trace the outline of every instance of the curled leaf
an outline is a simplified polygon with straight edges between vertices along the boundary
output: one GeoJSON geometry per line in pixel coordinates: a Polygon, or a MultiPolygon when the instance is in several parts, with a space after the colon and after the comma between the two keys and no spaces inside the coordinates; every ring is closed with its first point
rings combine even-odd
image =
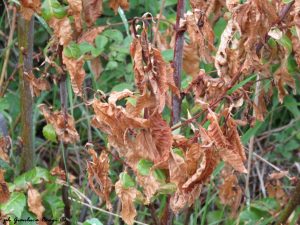
{"type": "Polygon", "coordinates": [[[9,200],[10,196],[10,194],[8,186],[4,179],[4,170],[0,169],[0,204],[4,204],[5,203],[9,200]]]}
{"type": "Polygon", "coordinates": [[[28,193],[27,191],[28,197],[28,204],[29,210],[35,214],[40,221],[43,217],[43,213],[45,210],[44,206],[42,204],[42,199],[40,193],[30,185],[29,184],[28,193]]]}

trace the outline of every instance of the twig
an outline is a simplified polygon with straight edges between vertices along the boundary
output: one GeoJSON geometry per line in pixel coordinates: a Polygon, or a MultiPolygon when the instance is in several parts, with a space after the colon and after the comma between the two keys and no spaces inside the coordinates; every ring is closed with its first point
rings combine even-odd
{"type": "Polygon", "coordinates": [[[263,174],[261,173],[259,169],[259,165],[257,161],[255,164],[255,166],[259,180],[262,193],[264,198],[266,198],[267,194],[266,196],[266,191],[263,178],[263,174]]]}
{"type": "Polygon", "coordinates": [[[275,225],[281,225],[286,224],[286,222],[292,213],[300,203],[300,180],[298,180],[296,187],[293,194],[290,198],[289,202],[288,203],[284,209],[279,215],[277,222],[276,221],[275,225]]]}
{"type": "Polygon", "coordinates": [[[159,31],[159,26],[163,11],[163,10],[165,6],[165,0],[162,0],[161,6],[160,9],[159,15],[156,22],[155,31],[154,38],[152,44],[154,44],[155,46],[156,43],[159,31]]]}
{"type": "MultiPolygon", "coordinates": [[[[247,201],[248,206],[250,203],[250,193],[249,184],[251,172],[252,157],[254,148],[254,137],[253,135],[250,139],[249,144],[249,152],[248,157],[247,170],[248,172],[246,176],[245,190],[247,201]]],[[[257,82],[256,84],[255,91],[254,103],[257,107],[258,106],[259,98],[260,86],[261,82],[257,82]]],[[[254,109],[253,111],[253,115],[255,119],[256,116],[256,113],[254,109]]],[[[259,80],[259,76],[258,74],[256,79],[259,80]]]]}
{"type": "Polygon", "coordinates": [[[13,35],[15,30],[16,20],[16,9],[17,8],[13,7],[13,14],[11,27],[8,40],[7,47],[5,54],[4,62],[3,65],[0,77],[0,92],[1,90],[2,92],[1,87],[3,87],[3,83],[5,75],[7,71],[6,71],[9,59],[10,54],[10,50],[13,40],[13,35]]]}
{"type": "MultiPolygon", "coordinates": [[[[253,156],[254,156],[261,161],[268,165],[274,169],[279,172],[282,172],[282,170],[278,167],[268,161],[261,156],[254,152],[253,151],[253,156]]],[[[292,178],[290,176],[286,175],[284,176],[287,177],[290,181],[292,178]]],[[[248,152],[250,151],[246,148],[244,149],[248,152]]]]}

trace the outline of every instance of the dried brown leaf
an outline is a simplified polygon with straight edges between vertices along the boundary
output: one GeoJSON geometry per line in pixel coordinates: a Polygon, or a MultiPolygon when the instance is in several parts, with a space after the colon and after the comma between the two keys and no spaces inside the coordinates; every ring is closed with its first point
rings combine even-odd
{"type": "Polygon", "coordinates": [[[78,96],[82,96],[83,83],[85,78],[85,71],[83,67],[84,63],[84,60],[80,58],[78,59],[69,58],[67,57],[63,54],[63,62],[66,66],[68,71],[69,71],[71,82],[74,93],[78,96]]]}
{"type": "Polygon", "coordinates": [[[135,188],[131,188],[125,189],[123,186],[121,181],[120,180],[115,184],[115,188],[117,196],[120,198],[121,202],[121,207],[122,205],[121,212],[121,216],[125,223],[131,225],[134,223],[134,219],[137,214],[134,204],[134,200],[136,199],[137,195],[138,194],[136,189],[135,188]]]}
{"type": "Polygon", "coordinates": [[[52,17],[49,22],[49,26],[54,30],[54,34],[57,39],[59,40],[59,44],[64,46],[68,45],[71,40],[72,40],[72,33],[73,33],[71,25],[68,17],[65,17],[61,19],[58,19],[54,17],[52,17]]]}
{"type": "Polygon", "coordinates": [[[221,158],[230,165],[236,170],[242,173],[247,173],[247,171],[243,163],[241,156],[232,149],[230,144],[224,135],[218,123],[218,120],[216,114],[211,111],[210,111],[207,117],[211,123],[208,129],[208,133],[212,140],[213,140],[216,147],[221,158]]]}
{"type": "Polygon", "coordinates": [[[9,150],[11,146],[11,140],[9,136],[5,136],[7,137],[0,137],[0,159],[1,159],[6,162],[9,163],[8,149],[9,150]]]}
{"type": "Polygon", "coordinates": [[[29,210],[35,214],[40,221],[43,217],[43,213],[45,210],[44,206],[42,204],[42,199],[40,193],[30,185],[29,184],[27,195],[28,193],[28,204],[29,210]]]}
{"type": "Polygon", "coordinates": [[[285,85],[287,85],[293,89],[293,93],[296,94],[296,84],[294,79],[289,73],[287,69],[287,66],[284,62],[280,67],[274,74],[274,80],[278,90],[278,94],[279,102],[282,103],[284,98],[288,93],[286,89],[285,90],[285,85]]]}
{"type": "Polygon", "coordinates": [[[171,129],[169,126],[159,113],[157,113],[150,117],[150,131],[157,149],[160,155],[159,157],[155,159],[155,163],[157,164],[166,162],[168,160],[169,156],[172,146],[173,141],[172,136],[171,129]]]}
{"type": "Polygon", "coordinates": [[[231,174],[232,175],[227,176],[224,181],[222,185],[219,188],[219,196],[222,204],[227,205],[231,207],[231,214],[233,217],[236,213],[241,202],[242,198],[242,191],[238,183],[237,177],[235,175],[231,174]]]}
{"type": "Polygon", "coordinates": [[[1,169],[0,170],[0,204],[3,204],[9,200],[10,196],[10,194],[8,186],[4,179],[4,173],[5,171],[1,169]]]}
{"type": "Polygon", "coordinates": [[[41,92],[41,91],[45,91],[50,90],[51,87],[49,82],[45,79],[41,77],[37,78],[35,77],[33,73],[30,73],[25,75],[26,78],[29,82],[32,88],[32,92],[33,92],[35,96],[39,96],[41,92]]]}
{"type": "Polygon", "coordinates": [[[98,80],[100,76],[103,71],[103,67],[101,62],[99,58],[97,57],[91,60],[91,67],[95,80],[98,80]]]}
{"type": "Polygon", "coordinates": [[[96,37],[105,30],[105,26],[98,26],[100,27],[95,27],[85,32],[79,37],[78,42],[78,43],[87,42],[90,44],[93,44],[96,37]]]}
{"type": "Polygon", "coordinates": [[[91,27],[96,21],[98,17],[102,14],[103,8],[102,3],[104,2],[101,0],[82,0],[83,6],[83,12],[85,20],[88,26],[91,27]]]}
{"type": "Polygon", "coordinates": [[[93,149],[89,149],[89,153],[92,157],[92,161],[88,162],[87,166],[88,178],[89,184],[93,191],[106,202],[106,206],[111,212],[112,208],[112,207],[109,196],[112,188],[112,183],[108,175],[109,173],[109,160],[108,155],[107,153],[103,151],[99,157],[98,157],[96,153],[93,149]]]}
{"type": "Polygon", "coordinates": [[[274,172],[269,175],[269,179],[272,180],[277,180],[281,179],[289,174],[289,172],[287,171],[283,171],[279,172],[274,172]]]}
{"type": "Polygon", "coordinates": [[[75,122],[72,116],[68,114],[67,113],[66,118],[62,112],[55,111],[57,112],[51,112],[49,108],[44,104],[42,104],[38,106],[40,110],[44,116],[47,122],[53,126],[58,137],[60,141],[64,141],[62,142],[67,143],[73,144],[79,141],[80,137],[76,130],[75,126],[75,122]]]}
{"type": "Polygon", "coordinates": [[[38,13],[42,12],[41,11],[41,1],[39,0],[20,0],[21,5],[20,12],[24,18],[25,20],[29,21],[35,12],[38,13]]]}
{"type": "Polygon", "coordinates": [[[69,15],[70,15],[74,17],[74,22],[76,31],[79,33],[81,32],[82,28],[81,16],[82,8],[82,0],[67,0],[69,5],[69,7],[68,11],[69,15]]]}
{"type": "Polygon", "coordinates": [[[160,187],[160,183],[158,182],[154,176],[152,170],[149,175],[145,176],[139,175],[138,173],[137,177],[137,181],[139,185],[143,188],[143,193],[146,197],[145,202],[145,204],[149,204],[152,198],[159,188],[160,187]]]}
{"type": "Polygon", "coordinates": [[[114,11],[116,15],[117,12],[119,7],[120,7],[124,10],[128,10],[129,8],[129,4],[128,0],[110,0],[109,3],[110,9],[111,7],[114,11]]]}

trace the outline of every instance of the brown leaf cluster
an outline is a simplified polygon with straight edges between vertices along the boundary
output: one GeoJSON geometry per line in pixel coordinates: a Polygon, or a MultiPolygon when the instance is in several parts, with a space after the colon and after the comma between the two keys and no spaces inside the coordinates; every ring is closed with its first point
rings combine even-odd
{"type": "Polygon", "coordinates": [[[185,16],[185,20],[186,20],[185,24],[186,26],[187,32],[189,35],[191,43],[189,44],[193,47],[194,51],[198,49],[198,54],[200,58],[209,63],[213,62],[212,55],[211,57],[211,52],[214,51],[214,33],[210,23],[207,18],[208,17],[204,14],[206,13],[201,10],[196,9],[192,11],[194,12],[187,12],[185,16]]]}
{"type": "Polygon", "coordinates": [[[51,124],[54,128],[59,140],[65,143],[68,143],[73,144],[79,141],[80,137],[76,130],[74,118],[70,115],[68,114],[64,115],[64,113],[59,111],[51,112],[49,108],[44,104],[42,104],[38,107],[44,116],[47,122],[47,123],[51,124]]]}
{"type": "Polygon", "coordinates": [[[83,7],[83,11],[84,17],[86,22],[89,27],[93,25],[97,19],[102,13],[103,9],[102,2],[102,0],[82,0],[83,7]]]}
{"type": "Polygon", "coordinates": [[[278,20],[276,8],[272,2],[268,1],[257,1],[259,0],[251,1],[250,0],[245,3],[237,5],[234,3],[235,7],[232,8],[232,17],[229,21],[221,37],[221,42],[215,58],[215,66],[217,69],[219,76],[224,78],[226,82],[229,82],[234,75],[240,70],[243,74],[248,74],[254,70],[259,70],[262,65],[256,51],[256,47],[261,41],[261,37],[264,37],[268,33],[270,29],[278,20]],[[236,38],[237,34],[241,35],[241,38],[236,38]]]}
{"type": "Polygon", "coordinates": [[[169,98],[168,94],[168,90],[171,89],[175,94],[179,95],[179,92],[176,87],[173,77],[173,71],[171,68],[171,66],[164,61],[161,54],[159,50],[153,47],[148,41],[147,32],[146,28],[144,28],[140,36],[136,37],[132,42],[130,52],[133,59],[134,65],[135,83],[141,94],[145,94],[148,90],[156,99],[157,109],[159,113],[163,110],[169,98]]]}
{"type": "Polygon", "coordinates": [[[112,207],[109,196],[112,188],[112,183],[108,175],[109,171],[109,161],[108,154],[103,151],[98,158],[97,153],[92,149],[88,151],[92,158],[92,161],[88,162],[87,166],[88,178],[89,184],[93,191],[106,202],[106,206],[111,212],[112,208],[112,207]]]}

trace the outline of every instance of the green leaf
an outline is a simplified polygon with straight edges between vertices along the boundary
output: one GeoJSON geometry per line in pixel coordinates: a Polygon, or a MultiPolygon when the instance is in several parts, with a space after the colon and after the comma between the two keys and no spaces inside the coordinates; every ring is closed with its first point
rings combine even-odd
{"type": "Polygon", "coordinates": [[[128,21],[125,14],[123,9],[120,7],[118,8],[118,12],[121,18],[125,28],[127,36],[130,36],[129,30],[129,26],[128,21]]]}
{"type": "Polygon", "coordinates": [[[154,174],[153,174],[157,181],[161,182],[159,183],[164,183],[166,181],[166,177],[165,172],[161,169],[155,169],[154,172],[154,174]]]}
{"type": "Polygon", "coordinates": [[[9,200],[4,204],[0,205],[0,208],[4,215],[5,214],[9,214],[11,213],[20,218],[25,207],[26,203],[26,198],[24,194],[25,193],[17,192],[13,192],[11,195],[9,200]]]}
{"type": "Polygon", "coordinates": [[[122,44],[121,43],[123,40],[123,35],[119,30],[111,29],[107,29],[109,30],[105,30],[102,34],[103,35],[110,39],[114,41],[118,44],[122,44]]]}
{"type": "Polygon", "coordinates": [[[294,0],[283,0],[281,1],[285,4],[287,4],[293,1],[294,0]]]}
{"type": "Polygon", "coordinates": [[[38,220],[39,221],[36,216],[32,213],[30,212],[25,208],[23,211],[22,215],[21,216],[22,219],[26,219],[30,218],[30,220],[25,221],[21,221],[16,224],[21,225],[37,225],[38,220]]]}
{"type": "Polygon", "coordinates": [[[44,181],[49,181],[50,177],[51,177],[49,171],[43,168],[37,167],[35,167],[35,168],[31,170],[24,173],[16,178],[14,184],[19,188],[26,188],[28,183],[35,184],[39,184],[43,182],[44,181]]]}
{"type": "Polygon", "coordinates": [[[299,103],[297,101],[293,96],[289,95],[284,98],[284,106],[293,114],[294,118],[296,118],[300,117],[300,112],[298,107],[299,103]]]}
{"type": "Polygon", "coordinates": [[[107,64],[105,69],[108,70],[113,70],[117,68],[118,67],[118,63],[115,61],[109,61],[107,64]]]}
{"type": "Polygon", "coordinates": [[[135,186],[135,182],[134,181],[127,173],[128,172],[122,172],[119,176],[119,177],[124,188],[128,188],[133,187],[135,186]]]}
{"type": "Polygon", "coordinates": [[[242,81],[234,86],[229,90],[228,91],[227,93],[230,95],[231,94],[238,89],[246,84],[252,80],[256,77],[256,74],[255,74],[251,76],[242,81]]]}
{"type": "Polygon", "coordinates": [[[126,89],[132,90],[133,89],[133,85],[130,83],[122,83],[115,85],[112,89],[111,91],[114,92],[112,91],[116,91],[118,92],[122,91],[126,89]]]}
{"type": "Polygon", "coordinates": [[[43,127],[43,136],[48,140],[52,142],[58,143],[57,142],[57,138],[56,133],[54,128],[51,124],[47,124],[47,125],[43,127]]]}
{"type": "Polygon", "coordinates": [[[173,148],[175,149],[172,149],[174,153],[178,155],[183,158],[184,158],[184,155],[181,149],[177,148],[173,148]]]}
{"type": "Polygon", "coordinates": [[[137,167],[137,169],[140,174],[144,176],[145,176],[149,175],[151,167],[155,164],[149,160],[143,159],[142,159],[138,162],[137,167]]]}
{"type": "Polygon", "coordinates": [[[66,6],[62,6],[57,0],[45,0],[42,5],[42,17],[47,21],[51,19],[52,17],[56,17],[56,18],[60,19],[67,15],[67,8],[66,6]]]}
{"type": "Polygon", "coordinates": [[[241,139],[243,144],[245,144],[249,141],[251,137],[255,135],[263,124],[263,122],[257,121],[256,122],[256,123],[254,127],[250,128],[243,134],[241,139]]]}
{"type": "Polygon", "coordinates": [[[95,40],[95,42],[96,46],[99,51],[101,50],[101,52],[103,51],[108,42],[108,38],[106,36],[102,35],[98,35],[95,40]]]}
{"type": "Polygon", "coordinates": [[[81,54],[82,55],[87,53],[93,50],[94,48],[95,47],[91,45],[87,42],[84,42],[80,43],[78,47],[79,47],[81,54]]]}
{"type": "Polygon", "coordinates": [[[288,36],[287,35],[283,35],[282,38],[281,38],[278,40],[276,40],[278,43],[288,50],[289,53],[293,52],[292,51],[292,43],[288,36]]]}
{"type": "Polygon", "coordinates": [[[72,42],[67,46],[65,47],[63,52],[65,53],[63,54],[69,58],[73,58],[77,59],[78,58],[82,55],[81,52],[79,45],[74,42],[72,42]]]}
{"type": "Polygon", "coordinates": [[[173,49],[168,49],[163,51],[162,50],[162,55],[164,60],[167,61],[172,61],[173,59],[174,54],[173,49]]]}
{"type": "Polygon", "coordinates": [[[92,219],[87,220],[82,224],[85,225],[104,225],[96,218],[92,218],[92,219]]]}

